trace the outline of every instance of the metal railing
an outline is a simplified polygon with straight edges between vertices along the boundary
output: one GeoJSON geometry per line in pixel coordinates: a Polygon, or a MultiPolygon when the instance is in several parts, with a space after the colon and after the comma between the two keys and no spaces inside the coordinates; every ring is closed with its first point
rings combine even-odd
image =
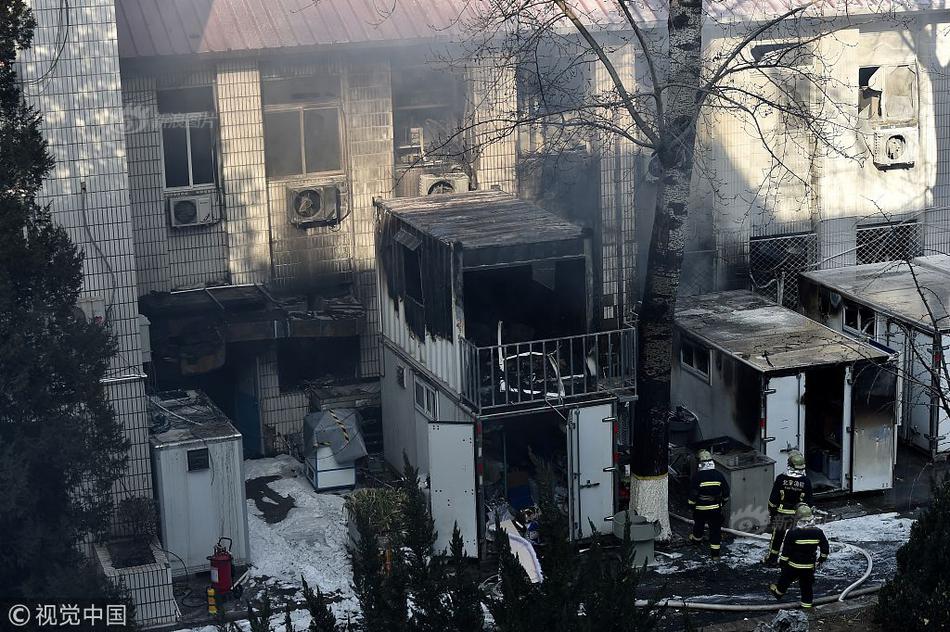
{"type": "Polygon", "coordinates": [[[635,388],[636,372],[636,329],[630,328],[542,340],[479,347],[461,338],[462,397],[478,412],[496,411],[502,408],[544,403],[555,404],[619,390],[635,388]]]}

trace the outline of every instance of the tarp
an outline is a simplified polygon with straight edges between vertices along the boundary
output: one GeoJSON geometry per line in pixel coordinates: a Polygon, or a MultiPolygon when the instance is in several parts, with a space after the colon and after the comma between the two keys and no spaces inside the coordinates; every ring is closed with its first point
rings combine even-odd
{"type": "Polygon", "coordinates": [[[326,447],[330,449],[335,460],[339,463],[350,463],[367,455],[365,444],[359,428],[361,419],[357,409],[338,408],[310,413],[304,419],[304,457],[314,456],[319,448],[326,447]]]}

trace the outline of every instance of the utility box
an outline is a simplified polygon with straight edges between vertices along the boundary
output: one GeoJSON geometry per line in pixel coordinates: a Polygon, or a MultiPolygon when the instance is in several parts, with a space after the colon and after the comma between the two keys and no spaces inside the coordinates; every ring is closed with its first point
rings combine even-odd
{"type": "Polygon", "coordinates": [[[775,460],[752,450],[742,452],[732,452],[725,454],[714,454],[713,459],[717,470],[724,475],[730,487],[730,500],[725,525],[733,529],[749,532],[755,532],[765,529],[769,523],[768,501],[775,476],[775,460]]]}

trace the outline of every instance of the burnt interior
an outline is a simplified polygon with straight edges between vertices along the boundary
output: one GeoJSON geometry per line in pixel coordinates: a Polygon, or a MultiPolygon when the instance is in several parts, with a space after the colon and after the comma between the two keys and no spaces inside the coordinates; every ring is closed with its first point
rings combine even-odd
{"type": "Polygon", "coordinates": [[[560,415],[550,411],[483,423],[483,444],[485,519],[487,528],[493,528],[496,513],[501,520],[537,505],[539,500],[541,466],[548,465],[553,470],[555,492],[566,505],[567,467],[567,440],[565,423],[560,415]]]}
{"type": "Polygon", "coordinates": [[[555,338],[585,333],[587,329],[587,299],[585,261],[581,258],[553,261],[541,261],[487,269],[465,270],[463,283],[464,295],[465,337],[477,346],[490,346],[498,343],[498,323],[502,322],[502,342],[507,343],[555,338]]]}
{"type": "Polygon", "coordinates": [[[805,432],[804,451],[808,472],[816,491],[824,491],[842,488],[842,442],[844,403],[844,367],[839,365],[808,370],[805,374],[805,391],[803,399],[805,408],[805,432]]]}

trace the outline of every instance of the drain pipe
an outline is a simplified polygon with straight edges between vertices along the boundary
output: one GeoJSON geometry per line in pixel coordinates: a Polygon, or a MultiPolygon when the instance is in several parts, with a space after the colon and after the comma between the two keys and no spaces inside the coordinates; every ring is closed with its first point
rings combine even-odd
{"type": "MultiPolygon", "coordinates": [[[[768,604],[726,604],[667,599],[660,601],[659,605],[675,608],[722,611],[772,611],[797,607],[793,604],[782,603],[768,604]]],[[[876,593],[881,589],[881,585],[874,586],[858,590],[856,589],[868,579],[873,569],[873,561],[870,555],[866,550],[849,543],[835,542],[846,548],[852,549],[862,554],[865,558],[867,566],[862,576],[846,588],[838,595],[829,595],[815,599],[813,603],[820,605],[836,601],[843,602],[850,596],[859,596],[876,593]]],[[[723,527],[722,531],[736,536],[762,540],[770,540],[770,536],[762,534],[755,534],[723,527]]],[[[670,517],[688,524],[693,524],[693,520],[671,513],[670,517]]],[[[649,602],[645,600],[637,600],[637,606],[642,607],[647,606],[649,602]]]]}

